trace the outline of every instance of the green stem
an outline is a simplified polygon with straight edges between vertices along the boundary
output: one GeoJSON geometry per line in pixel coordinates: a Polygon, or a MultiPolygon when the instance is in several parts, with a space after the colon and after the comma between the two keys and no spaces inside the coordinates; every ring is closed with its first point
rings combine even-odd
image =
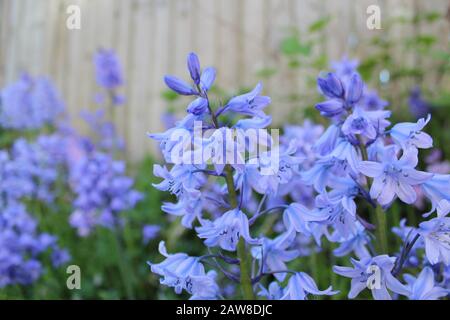
{"type": "MultiPolygon", "coordinates": [[[[240,261],[240,281],[242,290],[243,298],[246,300],[253,300],[255,299],[253,290],[251,282],[251,278],[250,271],[251,270],[250,263],[248,256],[244,239],[241,237],[239,240],[237,248],[237,255],[240,261]]],[[[226,175],[226,180],[230,203],[233,208],[237,207],[237,200],[236,191],[234,185],[232,173],[232,169],[230,165],[226,165],[225,169],[226,175]]]]}
{"type": "Polygon", "coordinates": [[[123,285],[126,291],[127,298],[132,300],[135,299],[133,288],[132,274],[129,268],[128,262],[129,261],[124,249],[124,241],[121,230],[117,226],[114,231],[114,235],[117,253],[118,255],[118,262],[119,270],[123,285]]]}
{"type": "MultiPolygon", "coordinates": [[[[377,232],[378,248],[379,252],[384,253],[388,253],[388,243],[386,229],[386,215],[384,211],[379,204],[375,209],[375,213],[377,224],[376,230],[377,232]]],[[[368,162],[368,155],[367,150],[363,141],[359,135],[360,148],[363,160],[368,162]]],[[[372,178],[367,177],[368,185],[370,191],[372,183],[372,178]]]]}
{"type": "Polygon", "coordinates": [[[377,227],[377,235],[379,248],[379,252],[382,253],[388,253],[388,242],[386,230],[386,215],[381,206],[379,205],[378,204],[375,210],[376,211],[377,227]]]}

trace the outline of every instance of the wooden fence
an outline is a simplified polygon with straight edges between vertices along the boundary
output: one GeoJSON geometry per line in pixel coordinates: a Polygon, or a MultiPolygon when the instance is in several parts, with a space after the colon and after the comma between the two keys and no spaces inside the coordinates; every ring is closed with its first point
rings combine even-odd
{"type": "MultiPolygon", "coordinates": [[[[255,73],[263,68],[277,66],[280,61],[279,45],[281,40],[286,34],[286,28],[294,26],[302,30],[319,18],[329,15],[334,18],[323,31],[325,39],[321,50],[325,50],[331,58],[338,58],[347,52],[349,45],[378,31],[369,31],[366,26],[366,9],[371,3],[381,6],[382,18],[398,14],[409,15],[419,6],[420,10],[431,9],[443,12],[448,8],[448,0],[352,0],[78,0],[0,0],[0,87],[15,79],[24,71],[52,76],[65,99],[69,110],[74,116],[82,109],[94,109],[93,98],[97,90],[93,76],[92,55],[99,47],[113,48],[118,52],[124,67],[127,82],[123,92],[127,98],[126,106],[117,110],[114,119],[121,133],[126,137],[130,159],[139,159],[150,150],[154,150],[155,144],[146,138],[146,131],[157,131],[162,129],[161,117],[167,104],[160,95],[165,86],[161,78],[167,73],[186,76],[185,55],[192,50],[199,54],[203,65],[215,65],[218,70],[217,82],[229,90],[254,85],[258,80],[255,73]],[[66,27],[67,7],[72,4],[80,5],[81,11],[81,30],[70,30],[66,27]]],[[[265,83],[265,91],[272,96],[274,103],[272,110],[279,121],[291,108],[277,99],[282,93],[302,89],[298,82],[281,72],[265,83]]],[[[447,44],[448,30],[443,30],[448,26],[438,26],[435,32],[442,36],[442,42],[447,44]]],[[[400,34],[413,30],[405,29],[396,31],[400,34]]],[[[358,48],[362,56],[365,48],[358,48]]]]}

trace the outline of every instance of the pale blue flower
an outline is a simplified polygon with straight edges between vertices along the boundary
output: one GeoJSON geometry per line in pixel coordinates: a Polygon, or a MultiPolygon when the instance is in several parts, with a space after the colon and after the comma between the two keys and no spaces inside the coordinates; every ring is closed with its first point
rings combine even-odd
{"type": "Polygon", "coordinates": [[[427,149],[433,147],[433,141],[432,137],[425,132],[421,131],[431,119],[431,115],[429,113],[426,119],[422,118],[417,121],[417,123],[403,122],[405,123],[399,123],[393,126],[390,131],[390,134],[393,139],[401,148],[405,150],[411,147],[427,149]]]}
{"type": "Polygon", "coordinates": [[[271,102],[270,97],[266,96],[261,96],[260,94],[262,90],[262,84],[258,83],[254,89],[248,93],[234,97],[225,105],[225,110],[229,112],[230,111],[245,115],[263,117],[265,116],[263,109],[268,106],[271,102]]]}
{"type": "Polygon", "coordinates": [[[433,177],[433,174],[413,169],[417,166],[418,161],[417,154],[417,149],[409,149],[398,160],[395,152],[395,148],[391,147],[387,149],[381,163],[372,161],[363,161],[359,163],[359,171],[365,175],[374,178],[370,191],[370,195],[373,199],[377,199],[381,205],[387,205],[391,203],[396,195],[404,202],[408,204],[414,203],[417,197],[416,192],[412,186],[421,184],[433,177]]]}
{"type": "Polygon", "coordinates": [[[439,218],[434,218],[429,221],[423,222],[419,225],[418,232],[423,238],[425,243],[425,248],[426,256],[429,262],[434,265],[439,262],[443,262],[446,266],[450,264],[450,217],[441,217],[439,218]]]}
{"type": "Polygon", "coordinates": [[[450,175],[446,174],[434,174],[434,176],[430,179],[421,184],[421,188],[424,194],[431,202],[432,206],[429,212],[424,215],[427,216],[436,210],[439,217],[442,217],[446,215],[450,212],[450,175]]]}
{"type": "Polygon", "coordinates": [[[292,275],[284,291],[283,296],[279,299],[284,300],[307,300],[309,294],[316,295],[333,295],[339,293],[339,291],[333,291],[331,286],[324,290],[319,290],[314,280],[307,274],[303,272],[298,272],[292,275]]]}
{"type": "Polygon", "coordinates": [[[417,278],[409,274],[405,274],[404,278],[408,286],[411,293],[408,297],[411,300],[437,300],[440,298],[446,297],[450,291],[447,289],[435,285],[434,272],[430,267],[425,267],[420,273],[417,278]]]}
{"type": "Polygon", "coordinates": [[[162,284],[170,287],[174,287],[175,293],[180,294],[184,288],[187,291],[190,284],[191,278],[198,276],[204,276],[205,274],[204,266],[200,262],[198,257],[191,257],[184,253],[168,254],[165,245],[164,241],[161,241],[159,245],[159,252],[167,258],[163,262],[156,264],[148,262],[152,272],[162,277],[160,281],[162,284]]]}
{"type": "Polygon", "coordinates": [[[372,257],[368,256],[361,259],[359,261],[351,258],[352,267],[333,266],[333,271],[338,274],[345,277],[351,278],[351,289],[348,294],[348,298],[353,299],[362,291],[367,287],[371,290],[373,298],[377,300],[392,300],[391,296],[388,291],[388,289],[395,293],[407,296],[411,293],[405,285],[404,285],[391,274],[396,258],[385,255],[378,255],[380,256],[372,257]]]}
{"type": "MultiPolygon", "coordinates": [[[[254,258],[259,260],[261,265],[263,265],[262,272],[279,271],[287,269],[286,263],[296,258],[299,254],[298,250],[287,249],[292,245],[296,235],[295,232],[287,231],[274,239],[262,238],[262,245],[253,247],[251,251],[254,258]]],[[[279,281],[283,281],[286,275],[285,273],[275,273],[274,276],[279,281]]]]}
{"type": "Polygon", "coordinates": [[[256,245],[260,243],[260,241],[251,237],[249,231],[249,224],[247,216],[237,208],[226,212],[220,217],[213,221],[205,220],[201,220],[202,226],[196,228],[199,238],[206,239],[204,242],[208,247],[219,246],[224,250],[235,251],[240,237],[242,237],[247,243],[256,245]]]}

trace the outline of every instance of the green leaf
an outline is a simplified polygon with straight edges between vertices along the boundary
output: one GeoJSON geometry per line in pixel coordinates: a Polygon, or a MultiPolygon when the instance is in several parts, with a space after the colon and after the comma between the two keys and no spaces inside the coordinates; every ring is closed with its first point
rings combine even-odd
{"type": "Polygon", "coordinates": [[[282,53],[288,56],[296,55],[300,54],[306,56],[310,54],[311,50],[311,48],[309,44],[302,44],[296,36],[292,36],[285,38],[281,43],[281,49],[282,53]]]}
{"type": "Polygon", "coordinates": [[[179,95],[173,91],[171,90],[163,90],[165,91],[161,92],[161,97],[165,100],[169,102],[171,102],[177,100],[179,97],[179,95]]]}
{"type": "Polygon", "coordinates": [[[308,30],[311,33],[317,32],[323,30],[328,24],[331,20],[331,16],[326,16],[324,17],[319,19],[309,25],[308,30]]]}

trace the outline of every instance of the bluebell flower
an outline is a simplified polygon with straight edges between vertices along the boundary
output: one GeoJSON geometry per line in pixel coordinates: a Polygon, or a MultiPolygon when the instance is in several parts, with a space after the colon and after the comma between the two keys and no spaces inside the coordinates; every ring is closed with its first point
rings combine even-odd
{"type": "Polygon", "coordinates": [[[184,81],[173,76],[167,75],[163,78],[167,86],[175,92],[181,95],[194,95],[198,93],[192,86],[184,81]]]}
{"type": "Polygon", "coordinates": [[[195,115],[200,115],[208,111],[208,100],[204,98],[200,97],[196,99],[189,104],[186,111],[195,115]]]}
{"type": "Polygon", "coordinates": [[[21,130],[39,129],[47,124],[54,124],[58,116],[64,111],[65,107],[63,102],[59,94],[51,81],[43,77],[33,78],[25,73],[19,80],[7,86],[1,90],[0,95],[1,104],[0,107],[0,126],[6,128],[21,130]]]}
{"type": "Polygon", "coordinates": [[[96,148],[106,152],[110,152],[119,150],[123,151],[125,147],[125,143],[123,139],[118,135],[115,125],[111,122],[106,120],[106,113],[104,108],[100,108],[92,112],[85,110],[80,113],[81,118],[85,121],[95,136],[91,141],[96,148]]]}
{"type": "Polygon", "coordinates": [[[331,286],[324,290],[319,290],[314,280],[307,274],[303,272],[298,272],[291,276],[285,289],[283,295],[280,299],[283,300],[307,300],[309,294],[316,295],[333,295],[338,293],[340,291],[333,291],[331,286]]]}
{"type": "Polygon", "coordinates": [[[345,176],[350,171],[349,166],[346,160],[341,160],[336,157],[332,156],[328,156],[321,159],[317,160],[313,167],[308,170],[301,172],[301,178],[304,183],[308,185],[313,185],[317,192],[324,192],[326,188],[329,184],[331,180],[338,176],[345,176]]]}
{"type": "Polygon", "coordinates": [[[175,127],[169,129],[164,132],[160,133],[149,133],[148,136],[152,139],[156,140],[160,143],[159,147],[166,162],[171,163],[176,162],[172,158],[172,154],[173,150],[177,150],[176,148],[183,150],[183,145],[187,139],[191,140],[191,135],[193,132],[194,127],[194,123],[199,117],[195,115],[190,113],[175,124],[175,127]],[[183,133],[183,136],[179,137],[179,139],[174,139],[179,133],[183,133]]]}
{"type": "Polygon", "coordinates": [[[332,73],[328,73],[326,78],[318,78],[317,80],[318,86],[322,94],[330,98],[343,98],[344,93],[344,89],[340,79],[334,74],[332,73]]]}
{"type": "Polygon", "coordinates": [[[431,119],[431,115],[429,113],[426,119],[422,118],[417,121],[417,123],[413,123],[407,122],[403,123],[399,123],[393,126],[390,131],[390,134],[393,140],[404,150],[408,149],[412,147],[425,149],[433,147],[433,141],[432,137],[425,132],[421,131],[425,126],[431,119]]]}
{"type": "Polygon", "coordinates": [[[346,135],[361,135],[371,140],[377,137],[378,133],[382,133],[387,126],[391,123],[385,119],[391,115],[391,112],[382,110],[378,111],[366,111],[359,107],[355,107],[352,114],[346,118],[342,126],[342,132],[346,135]]]}
{"type": "Polygon", "coordinates": [[[370,238],[361,224],[357,222],[357,230],[355,234],[351,234],[347,237],[342,237],[339,232],[334,231],[336,232],[330,237],[330,241],[337,242],[340,244],[339,247],[333,250],[333,254],[338,257],[346,256],[353,252],[359,259],[370,255],[367,246],[370,242],[370,238]]]}
{"type": "Polygon", "coordinates": [[[387,205],[392,202],[396,195],[404,202],[408,204],[414,203],[416,199],[416,192],[412,186],[421,184],[432,178],[433,174],[413,169],[417,166],[418,161],[417,154],[417,149],[408,149],[398,160],[395,152],[395,148],[392,146],[387,148],[384,156],[381,162],[367,161],[360,162],[359,167],[359,171],[365,175],[374,178],[370,191],[370,195],[373,199],[377,199],[381,205],[387,205]]]}
{"type": "Polygon", "coordinates": [[[317,222],[324,221],[328,219],[328,215],[321,215],[317,210],[313,209],[309,209],[302,205],[298,203],[291,203],[285,210],[283,213],[283,222],[287,230],[294,230],[300,233],[309,235],[312,232],[311,227],[311,222],[317,222]]]}
{"type": "Polygon", "coordinates": [[[125,175],[125,163],[121,161],[115,161],[108,155],[98,152],[94,153],[83,159],[70,170],[70,182],[72,189],[76,196],[73,204],[74,210],[70,218],[70,222],[73,227],[77,229],[80,236],[87,236],[95,225],[99,225],[110,228],[114,228],[120,224],[120,220],[119,213],[132,208],[142,199],[142,194],[133,189],[134,180],[125,175]]]}
{"type": "Polygon", "coordinates": [[[345,161],[349,168],[349,172],[355,174],[357,171],[357,165],[360,159],[358,152],[353,142],[348,139],[344,138],[338,138],[335,148],[329,155],[329,157],[339,159],[337,160],[345,161]]]}
{"type": "Polygon", "coordinates": [[[391,296],[388,291],[388,289],[397,294],[408,296],[410,292],[406,286],[404,285],[391,274],[396,258],[390,257],[386,255],[381,255],[373,257],[368,256],[361,259],[359,261],[351,258],[352,267],[333,266],[333,271],[338,274],[345,277],[351,278],[351,289],[348,294],[348,298],[353,299],[363,290],[367,288],[371,290],[373,298],[377,300],[392,300],[391,296]]]}
{"type": "Polygon", "coordinates": [[[258,292],[258,296],[264,297],[268,299],[269,300],[280,300],[283,296],[284,289],[281,287],[277,281],[272,281],[269,285],[267,289],[260,285],[260,291],[258,292]]]}
{"type": "Polygon", "coordinates": [[[224,107],[226,111],[230,111],[245,115],[263,117],[265,116],[263,109],[269,105],[271,101],[270,97],[266,96],[261,96],[260,94],[262,90],[262,84],[258,83],[254,89],[250,92],[242,95],[237,96],[229,100],[225,107],[224,107]]]}
{"type": "Polygon", "coordinates": [[[160,231],[161,227],[158,225],[144,225],[142,229],[142,233],[143,241],[144,244],[147,244],[152,240],[157,237],[160,231]]]}
{"type": "Polygon", "coordinates": [[[177,203],[164,202],[161,208],[162,211],[170,215],[182,217],[181,224],[186,228],[192,228],[192,225],[195,220],[201,218],[204,202],[203,198],[200,192],[194,193],[185,194],[179,197],[177,203]]]}
{"type": "Polygon", "coordinates": [[[111,50],[99,49],[94,56],[94,60],[96,80],[98,85],[107,89],[115,89],[123,84],[123,75],[122,68],[119,61],[118,57],[114,51],[111,50]]]}
{"type": "Polygon", "coordinates": [[[181,293],[183,289],[189,291],[188,287],[191,286],[191,278],[199,276],[205,276],[205,270],[198,257],[191,257],[184,253],[168,254],[165,245],[164,241],[161,241],[159,245],[159,252],[167,258],[163,262],[156,264],[148,262],[152,272],[162,277],[160,281],[162,284],[173,288],[177,294],[181,293]]]}
{"type": "Polygon", "coordinates": [[[250,234],[249,229],[249,224],[247,216],[237,208],[226,212],[220,217],[213,221],[207,220],[201,220],[201,226],[196,228],[199,238],[206,239],[204,242],[208,247],[219,246],[223,249],[229,251],[235,251],[240,237],[242,237],[247,243],[255,245],[261,242],[257,239],[253,239],[250,234]]]}
{"type": "Polygon", "coordinates": [[[372,90],[374,91],[364,91],[363,96],[359,105],[363,108],[368,111],[372,111],[381,110],[390,104],[385,100],[381,99],[378,95],[376,91],[372,90]]]}
{"type": "Polygon", "coordinates": [[[66,249],[61,249],[57,247],[55,247],[52,252],[51,257],[52,265],[55,267],[63,266],[64,265],[71,260],[71,256],[68,250],[66,249]]]}
{"type": "MultiPolygon", "coordinates": [[[[262,265],[262,272],[279,271],[286,270],[287,268],[286,263],[298,257],[298,250],[292,249],[287,249],[292,245],[296,235],[295,232],[288,231],[280,235],[274,239],[262,238],[262,245],[253,247],[251,252],[254,258],[259,260],[262,265]]],[[[279,281],[283,281],[286,275],[285,273],[275,273],[274,276],[279,281]]]]}
{"type": "Polygon", "coordinates": [[[331,68],[334,70],[338,77],[340,77],[346,79],[352,76],[357,70],[359,64],[359,60],[351,60],[344,56],[341,60],[337,61],[333,61],[331,64],[331,68]]]}
{"type": "Polygon", "coordinates": [[[319,155],[324,156],[330,154],[334,149],[341,133],[341,129],[339,126],[332,124],[326,130],[320,137],[317,141],[314,146],[314,148],[318,153],[319,155]]]}
{"type": "Polygon", "coordinates": [[[439,263],[437,262],[442,262],[446,265],[450,265],[450,217],[437,217],[439,218],[434,218],[428,221],[423,222],[420,224],[417,232],[423,237],[425,244],[425,248],[426,256],[429,262],[433,265],[439,263]]]}
{"type": "Polygon", "coordinates": [[[409,274],[405,274],[404,278],[408,285],[411,294],[407,297],[411,300],[436,300],[448,296],[450,290],[435,285],[434,272],[430,267],[424,267],[420,273],[417,278],[409,274]]]}
{"type": "Polygon", "coordinates": [[[38,223],[25,209],[24,205],[15,201],[8,203],[6,207],[0,208],[0,288],[11,285],[29,285],[39,279],[44,272],[44,269],[41,261],[46,253],[50,250],[53,266],[57,267],[63,263],[67,262],[70,257],[66,251],[59,248],[56,243],[57,238],[53,235],[38,232],[38,223]]]}
{"type": "Polygon", "coordinates": [[[177,93],[181,95],[196,95],[203,96],[211,87],[215,79],[216,74],[216,70],[211,67],[206,68],[202,73],[200,67],[200,63],[198,57],[195,53],[190,53],[187,60],[187,64],[190,75],[195,84],[195,88],[186,82],[176,77],[167,75],[163,78],[165,82],[168,87],[177,93]]]}
{"type": "Polygon", "coordinates": [[[353,105],[360,101],[361,98],[363,94],[364,84],[359,74],[358,73],[354,73],[350,78],[348,83],[345,89],[345,100],[347,104],[352,105],[353,105]]]}
{"type": "Polygon", "coordinates": [[[331,99],[317,104],[316,103],[315,108],[319,111],[320,111],[321,115],[327,117],[334,117],[343,114],[345,110],[345,105],[343,101],[336,99],[331,99]]]}
{"type": "Polygon", "coordinates": [[[190,75],[195,84],[198,85],[200,84],[200,78],[201,74],[199,58],[198,57],[195,53],[191,52],[188,56],[187,60],[187,64],[190,75]]]}
{"type": "Polygon", "coordinates": [[[324,95],[330,99],[315,105],[316,109],[320,111],[323,116],[330,117],[338,116],[353,108],[361,99],[364,87],[364,83],[358,73],[354,73],[345,84],[345,87],[342,91],[342,83],[344,82],[332,74],[328,75],[327,79],[318,79],[319,86],[324,94],[324,95]]]}
{"type": "Polygon", "coordinates": [[[196,171],[200,168],[192,165],[174,165],[169,172],[166,167],[155,164],[153,168],[153,172],[156,177],[164,178],[164,180],[157,184],[152,185],[157,189],[163,191],[168,191],[178,197],[186,193],[193,195],[199,194],[198,189],[204,185],[206,181],[206,178],[203,173],[196,171]]]}
{"type": "Polygon", "coordinates": [[[417,86],[411,90],[408,100],[409,108],[409,109],[412,115],[417,119],[422,118],[426,116],[431,112],[431,104],[422,97],[421,89],[417,86]]]}
{"type": "Polygon", "coordinates": [[[442,217],[446,215],[450,212],[450,174],[434,174],[434,176],[420,185],[422,190],[424,194],[431,202],[432,206],[429,212],[424,215],[427,216],[436,210],[439,217],[442,217]]]}
{"type": "Polygon", "coordinates": [[[214,300],[218,298],[219,292],[219,287],[216,282],[217,273],[213,270],[212,270],[205,274],[207,275],[197,276],[190,276],[187,280],[187,291],[192,295],[189,300],[214,300]]]}
{"type": "Polygon", "coordinates": [[[319,223],[331,226],[342,236],[346,238],[353,234],[355,234],[357,229],[356,208],[356,204],[355,204],[352,196],[346,197],[332,197],[331,194],[324,193],[316,196],[316,206],[312,211],[318,216],[327,218],[319,223]]]}

